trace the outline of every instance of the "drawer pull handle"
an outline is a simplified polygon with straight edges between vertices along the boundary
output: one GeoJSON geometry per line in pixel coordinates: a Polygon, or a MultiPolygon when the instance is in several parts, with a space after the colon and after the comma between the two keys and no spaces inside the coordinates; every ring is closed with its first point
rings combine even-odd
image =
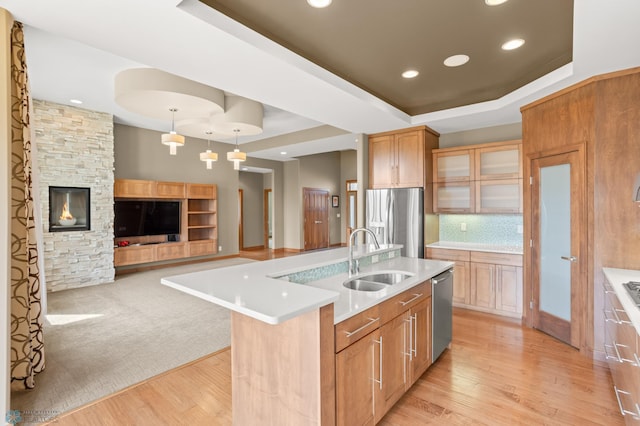
{"type": "Polygon", "coordinates": [[[635,419],[639,419],[640,417],[640,408],[637,403],[633,405],[635,405],[636,410],[635,412],[626,410],[623,406],[620,396],[620,394],[629,395],[630,395],[630,393],[626,391],[619,389],[615,386],[614,385],[614,389],[619,407],[622,416],[630,415],[635,419]]]}
{"type": "Polygon", "coordinates": [[[381,391],[382,390],[383,370],[383,338],[381,335],[379,340],[375,340],[374,342],[379,344],[379,380],[373,379],[374,383],[379,383],[379,387],[381,391]]]}
{"type": "Polygon", "coordinates": [[[423,296],[423,294],[414,294],[414,297],[407,301],[403,302],[398,302],[403,306],[404,306],[414,301],[423,296]]]}
{"type": "Polygon", "coordinates": [[[375,322],[379,321],[380,318],[368,318],[370,321],[359,328],[355,330],[350,332],[348,331],[344,331],[344,334],[345,332],[347,338],[352,336],[352,335],[356,334],[375,323],[375,322]]]}

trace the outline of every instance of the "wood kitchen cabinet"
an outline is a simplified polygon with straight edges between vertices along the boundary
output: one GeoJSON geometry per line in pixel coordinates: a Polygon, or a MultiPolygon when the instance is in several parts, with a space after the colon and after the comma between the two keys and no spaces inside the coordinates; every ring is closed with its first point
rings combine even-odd
{"type": "Polygon", "coordinates": [[[369,135],[368,141],[369,153],[369,188],[424,187],[426,183],[431,181],[427,174],[431,169],[431,151],[438,146],[439,134],[425,126],[411,128],[389,132],[369,135]]]}
{"type": "Polygon", "coordinates": [[[375,330],[346,348],[336,355],[336,425],[375,425],[374,414],[374,398],[376,394],[374,389],[379,383],[372,383],[379,374],[374,367],[379,361],[373,356],[379,352],[380,330],[375,330]]]}
{"type": "Polygon", "coordinates": [[[427,281],[336,325],[335,330],[336,365],[336,424],[341,425],[368,425],[377,423],[427,369],[431,363],[431,343],[432,335],[431,312],[431,282],[427,281]]]}
{"type": "Polygon", "coordinates": [[[516,254],[433,248],[428,247],[426,251],[426,258],[455,262],[454,271],[454,279],[453,302],[454,306],[517,318],[521,318],[523,311],[523,280],[522,255],[516,254]]]}
{"type": "Polygon", "coordinates": [[[434,182],[433,201],[433,211],[441,213],[522,213],[523,206],[522,189],[522,143],[518,140],[475,145],[471,147],[456,147],[433,150],[433,178],[434,182]]]}

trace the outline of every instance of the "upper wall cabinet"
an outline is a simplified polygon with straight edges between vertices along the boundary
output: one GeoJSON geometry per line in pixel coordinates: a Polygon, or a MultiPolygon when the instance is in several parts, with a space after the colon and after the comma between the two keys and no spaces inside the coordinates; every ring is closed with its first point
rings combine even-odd
{"type": "Polygon", "coordinates": [[[428,179],[425,179],[427,172],[431,167],[431,150],[437,147],[439,134],[425,126],[371,135],[369,135],[369,188],[423,187],[428,179]]]}
{"type": "Polygon", "coordinates": [[[474,158],[475,150],[471,149],[457,149],[453,150],[438,150],[433,153],[433,176],[434,182],[457,182],[474,180],[474,171],[475,163],[474,158]]]}
{"type": "Polygon", "coordinates": [[[433,150],[433,173],[434,183],[433,200],[434,212],[445,213],[522,213],[522,145],[520,140],[477,145],[433,150]]]}

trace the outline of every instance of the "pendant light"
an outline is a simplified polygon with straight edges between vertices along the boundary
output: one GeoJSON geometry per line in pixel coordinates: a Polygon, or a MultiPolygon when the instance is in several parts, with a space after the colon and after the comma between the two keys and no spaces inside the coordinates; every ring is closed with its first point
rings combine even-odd
{"type": "Polygon", "coordinates": [[[211,151],[210,146],[210,135],[213,133],[210,131],[206,131],[207,137],[208,149],[204,152],[202,152],[198,155],[200,155],[200,160],[206,162],[206,168],[208,169],[212,169],[212,163],[217,161],[218,159],[218,154],[211,151]]]}
{"type": "Polygon", "coordinates": [[[234,170],[239,170],[239,163],[246,161],[246,153],[240,151],[238,145],[238,134],[240,131],[240,129],[234,129],[235,137],[235,149],[231,152],[227,152],[227,160],[234,162],[234,170]]]}
{"type": "Polygon", "coordinates": [[[169,110],[172,114],[171,131],[166,134],[162,134],[161,138],[162,144],[168,145],[170,148],[170,155],[176,155],[176,148],[179,146],[183,146],[185,142],[184,136],[177,134],[174,129],[175,113],[179,110],[176,108],[170,108],[169,110]]]}

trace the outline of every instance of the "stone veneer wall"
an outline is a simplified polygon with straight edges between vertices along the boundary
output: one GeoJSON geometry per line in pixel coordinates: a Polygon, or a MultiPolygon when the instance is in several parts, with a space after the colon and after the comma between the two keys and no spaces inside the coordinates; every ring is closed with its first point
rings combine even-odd
{"type": "Polygon", "coordinates": [[[115,272],[113,261],[113,204],[114,158],[113,116],[109,114],[34,99],[33,106],[34,112],[31,122],[35,135],[42,207],[41,215],[44,228],[44,255],[46,285],[48,292],[112,282],[115,272]],[[49,186],[63,186],[90,187],[91,222],[89,231],[49,232],[49,186]]]}

